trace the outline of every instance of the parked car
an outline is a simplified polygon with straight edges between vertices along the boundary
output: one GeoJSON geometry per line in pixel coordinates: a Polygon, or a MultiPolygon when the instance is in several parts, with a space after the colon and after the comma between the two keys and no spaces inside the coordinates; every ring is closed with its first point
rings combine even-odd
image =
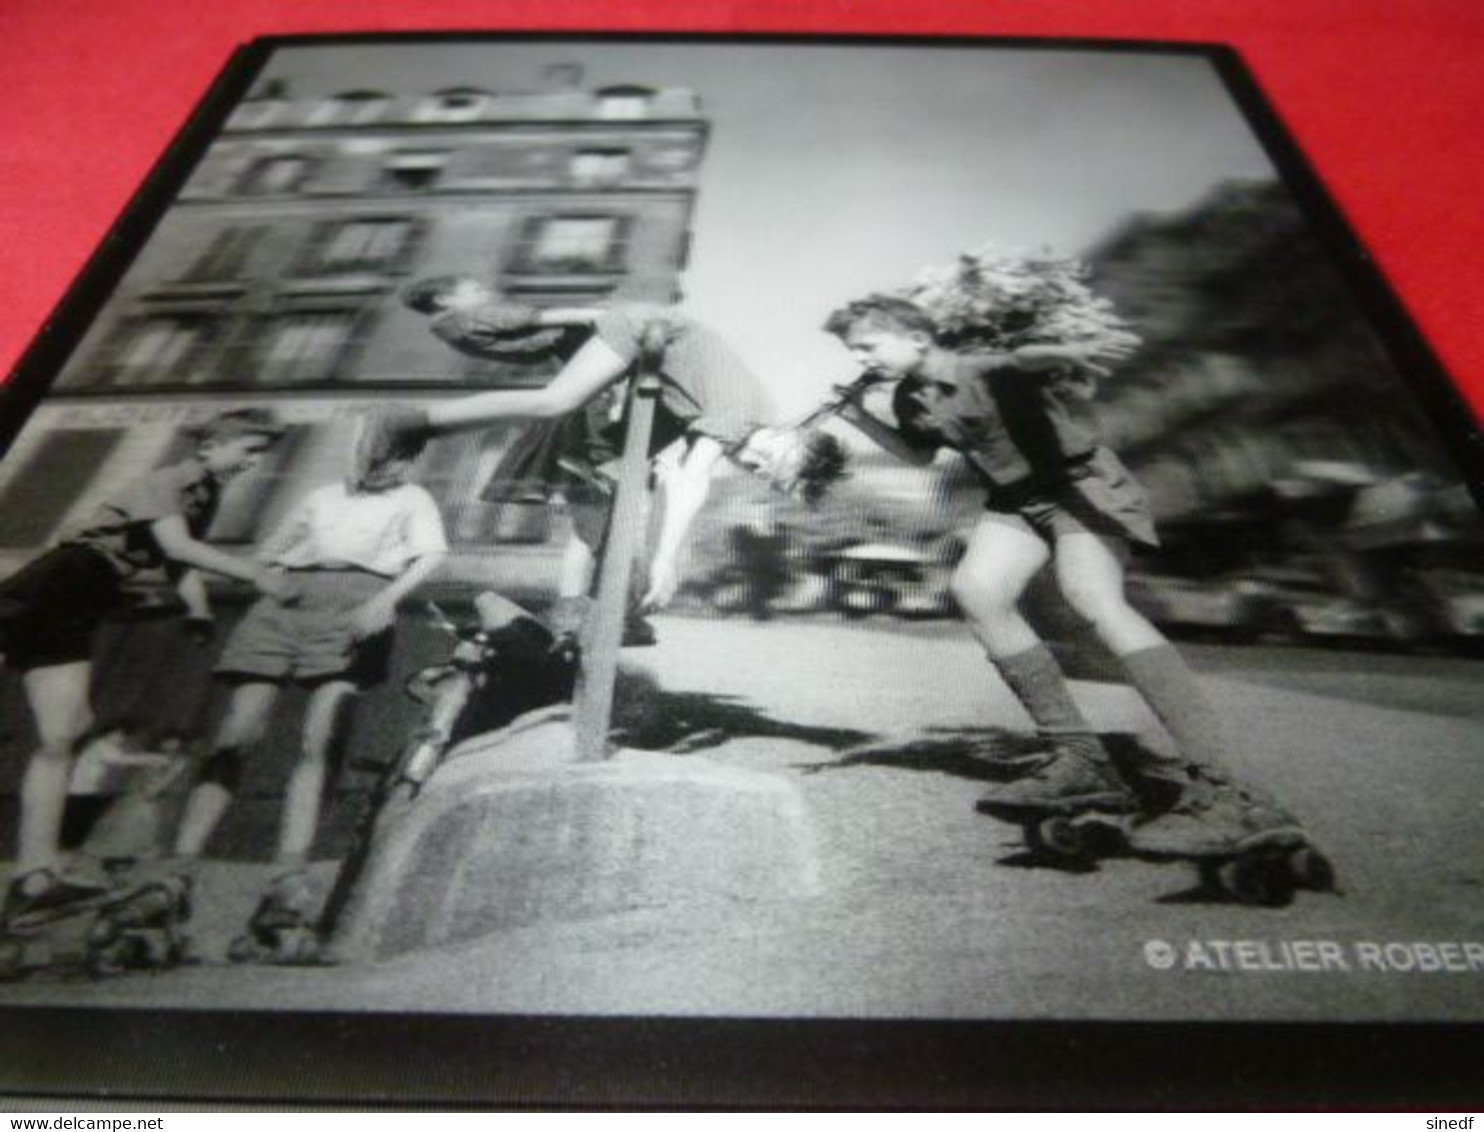
{"type": "Polygon", "coordinates": [[[1460,570],[1433,569],[1416,571],[1414,578],[1429,602],[1441,632],[1455,643],[1476,647],[1484,646],[1484,575],[1460,570]]]}
{"type": "Polygon", "coordinates": [[[1126,587],[1130,602],[1157,624],[1180,632],[1244,639],[1255,638],[1264,628],[1271,606],[1263,594],[1250,590],[1244,581],[1227,577],[1191,578],[1171,575],[1133,574],[1128,577],[1126,587]]]}
{"type": "Polygon", "coordinates": [[[920,617],[947,616],[954,610],[947,588],[947,569],[936,557],[898,543],[874,542],[848,547],[831,554],[829,566],[834,580],[834,605],[849,618],[878,613],[893,613],[900,616],[920,617]]]}
{"type": "Polygon", "coordinates": [[[1430,618],[1426,612],[1398,601],[1366,601],[1336,592],[1332,584],[1318,571],[1295,567],[1267,567],[1245,582],[1246,592],[1266,603],[1268,609],[1264,621],[1266,631],[1324,642],[1345,641],[1374,644],[1411,644],[1423,642],[1431,635],[1430,618]]]}

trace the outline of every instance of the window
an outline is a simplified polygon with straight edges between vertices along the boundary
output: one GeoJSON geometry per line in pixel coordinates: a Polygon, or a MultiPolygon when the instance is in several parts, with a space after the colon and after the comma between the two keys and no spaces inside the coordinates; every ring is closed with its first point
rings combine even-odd
{"type": "Polygon", "coordinates": [[[274,386],[334,381],[338,367],[352,346],[359,310],[330,309],[295,311],[271,317],[265,322],[252,376],[258,384],[274,386]]]}
{"type": "Polygon", "coordinates": [[[255,196],[278,195],[295,192],[302,187],[309,170],[309,160],[302,155],[278,155],[263,158],[253,164],[237,185],[237,191],[242,194],[255,196]]]}
{"type": "Polygon", "coordinates": [[[413,117],[416,121],[450,123],[478,121],[491,98],[490,93],[474,88],[455,88],[434,93],[417,107],[413,117]]]}
{"type": "Polygon", "coordinates": [[[640,86],[615,86],[596,91],[599,118],[613,120],[645,118],[656,93],[652,89],[640,86]]]}
{"type": "Polygon", "coordinates": [[[381,167],[379,189],[391,192],[423,192],[435,187],[444,173],[449,156],[443,152],[402,152],[390,155],[381,167]]]}
{"type": "Polygon", "coordinates": [[[621,182],[631,167],[631,154],[626,148],[591,148],[577,151],[571,159],[570,172],[573,181],[580,186],[609,186],[621,182]]]}
{"type": "Polygon", "coordinates": [[[325,274],[384,271],[394,268],[410,246],[414,228],[413,221],[397,218],[367,218],[320,226],[307,251],[302,269],[310,273],[325,274]]]}
{"type": "Polygon", "coordinates": [[[247,263],[252,251],[266,236],[268,229],[264,225],[232,226],[219,232],[183,278],[187,282],[223,282],[239,280],[247,277],[247,263]]]}
{"type": "Polygon", "coordinates": [[[122,437],[121,429],[55,429],[45,435],[21,468],[16,470],[0,497],[0,549],[28,549],[45,544],[98,472],[122,437]]]}
{"type": "Polygon", "coordinates": [[[323,101],[312,110],[306,122],[312,126],[357,125],[373,123],[380,119],[390,104],[389,96],[375,91],[352,91],[336,95],[323,101]]]}
{"type": "Polygon", "coordinates": [[[209,347],[216,338],[220,328],[218,319],[210,315],[195,313],[145,315],[124,323],[103,350],[101,363],[89,384],[116,384],[122,386],[174,385],[201,382],[209,375],[209,347]]]}
{"type": "Polygon", "coordinates": [[[531,218],[523,226],[510,261],[510,271],[517,275],[558,276],[622,273],[626,268],[629,234],[631,226],[630,218],[611,214],[573,214],[531,218]]]}
{"type": "Polygon", "coordinates": [[[266,128],[274,124],[287,107],[286,101],[278,97],[263,97],[248,100],[239,105],[229,118],[228,129],[259,129],[266,128]]]}

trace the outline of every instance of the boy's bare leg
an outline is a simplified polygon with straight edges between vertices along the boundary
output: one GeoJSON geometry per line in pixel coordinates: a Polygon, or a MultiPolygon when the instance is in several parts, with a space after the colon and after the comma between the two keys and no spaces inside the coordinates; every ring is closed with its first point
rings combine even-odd
{"type": "Polygon", "coordinates": [[[1125,590],[1125,568],[1121,556],[1100,536],[1089,532],[1062,535],[1056,542],[1054,567],[1059,588],[1073,610],[1089,622],[1102,642],[1118,657],[1168,643],[1163,634],[1127,601],[1125,590]]]}
{"type": "Polygon", "coordinates": [[[241,771],[241,750],[262,740],[279,692],[278,685],[264,682],[251,682],[239,685],[234,691],[211,753],[198,771],[196,784],[188,797],[175,842],[175,855],[190,858],[199,857],[236,793],[241,771]]]}
{"type": "Polygon", "coordinates": [[[90,704],[91,662],[82,662],[33,668],[24,674],[24,685],[41,743],[29,761],[22,781],[16,874],[20,876],[38,869],[61,870],[61,829],[78,743],[93,723],[90,704]]]}
{"type": "Polygon", "coordinates": [[[1121,662],[1128,678],[1166,728],[1184,759],[1215,768],[1226,762],[1225,746],[1216,712],[1210,706],[1198,681],[1166,637],[1126,600],[1123,563],[1116,552],[1096,534],[1066,534],[1057,541],[1055,567],[1060,588],[1074,610],[1090,622],[1100,639],[1121,662]]]}
{"type": "Polygon", "coordinates": [[[1042,644],[1019,610],[1019,603],[1028,585],[1050,557],[1044,542],[1032,532],[996,520],[982,519],[971,533],[968,547],[950,581],[950,589],[969,627],[994,662],[1042,644]]]}
{"type": "Polygon", "coordinates": [[[1064,675],[1052,654],[1020,612],[1019,603],[1034,576],[1051,556],[1045,542],[1027,526],[985,517],[971,534],[969,546],[952,580],[951,589],[969,625],[1004,681],[1031,717],[1039,732],[1055,740],[1055,754],[1039,765],[1026,777],[989,790],[985,800],[1008,806],[1051,799],[1110,807],[1131,804],[1128,789],[1113,769],[1104,748],[1072,698],[1064,675]]]}
{"type": "Polygon", "coordinates": [[[346,707],[357,691],[349,681],[331,681],[318,686],[311,695],[306,709],[301,756],[291,773],[287,786],[277,848],[277,861],[283,867],[300,868],[307,863],[318,827],[329,765],[348,713],[346,707]]]}

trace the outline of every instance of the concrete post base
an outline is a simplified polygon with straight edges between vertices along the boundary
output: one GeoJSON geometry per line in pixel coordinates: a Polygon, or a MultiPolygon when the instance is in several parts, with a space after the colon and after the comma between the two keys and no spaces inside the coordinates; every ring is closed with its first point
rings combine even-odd
{"type": "Polygon", "coordinates": [[[505,927],[719,899],[761,901],[812,896],[819,887],[817,854],[802,798],[788,781],[694,757],[621,750],[606,762],[575,763],[573,733],[567,709],[555,709],[526,718],[485,740],[474,739],[461,746],[414,801],[387,808],[375,847],[330,944],[338,958],[369,960],[479,937],[505,927]]]}

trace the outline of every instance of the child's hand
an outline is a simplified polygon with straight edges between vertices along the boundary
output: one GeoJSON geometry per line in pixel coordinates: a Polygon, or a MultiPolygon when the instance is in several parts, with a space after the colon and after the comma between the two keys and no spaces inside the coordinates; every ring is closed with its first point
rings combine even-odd
{"type": "Polygon", "coordinates": [[[293,604],[299,597],[298,588],[285,572],[276,569],[266,568],[258,571],[253,583],[261,594],[286,605],[293,604]]]}
{"type": "Polygon", "coordinates": [[[379,597],[374,597],[352,611],[349,621],[354,636],[358,639],[367,638],[385,630],[394,622],[396,613],[396,603],[379,597]]]}

